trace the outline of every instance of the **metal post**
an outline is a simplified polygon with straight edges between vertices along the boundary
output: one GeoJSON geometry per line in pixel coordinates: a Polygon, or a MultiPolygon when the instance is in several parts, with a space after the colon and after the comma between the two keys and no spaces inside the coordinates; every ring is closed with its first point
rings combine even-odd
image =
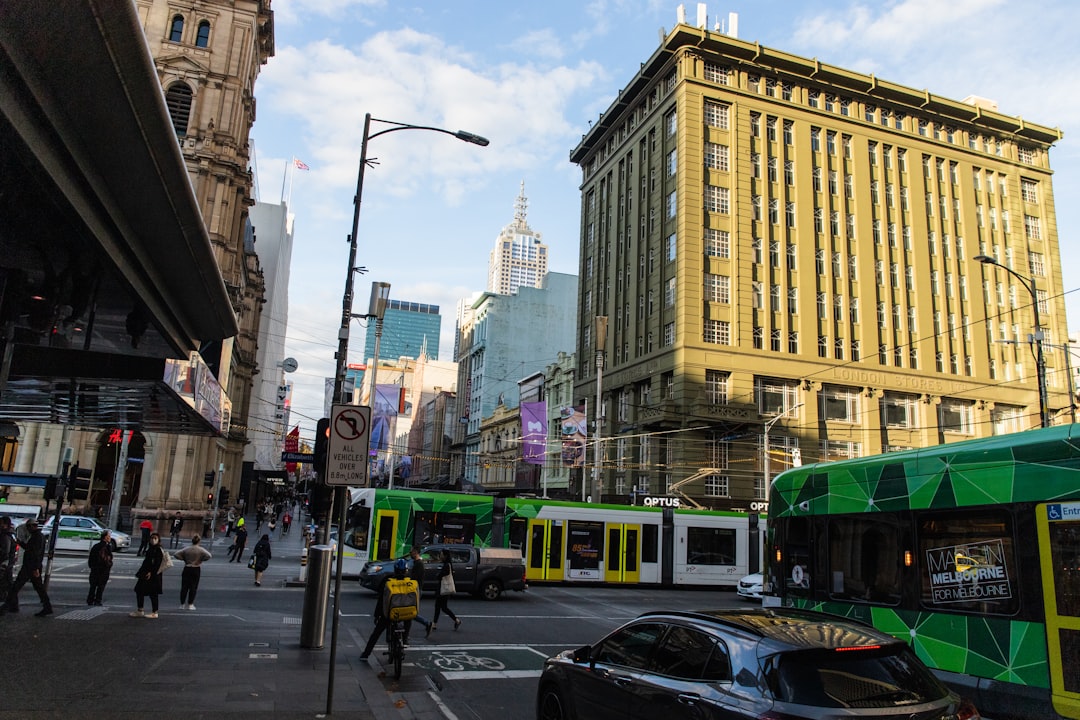
{"type": "MultiPolygon", "coordinates": [[[[369,406],[371,410],[371,422],[374,424],[376,416],[377,373],[383,324],[383,318],[380,316],[376,316],[376,330],[374,348],[374,358],[370,369],[371,379],[369,395],[369,406]]],[[[377,469],[378,447],[374,448],[375,466],[377,469]]],[[[369,472],[369,478],[373,474],[369,472]]]]}
{"type": "Polygon", "coordinates": [[[1065,365],[1067,376],[1067,387],[1069,394],[1069,403],[1071,420],[1072,424],[1076,422],[1076,396],[1074,380],[1071,368],[1071,352],[1069,342],[1064,342],[1063,347],[1065,355],[1065,365]]]}
{"type": "Polygon", "coordinates": [[[596,390],[596,407],[594,411],[595,423],[594,454],[593,482],[594,490],[594,502],[600,503],[602,499],[602,483],[601,466],[603,458],[602,441],[603,404],[602,399],[602,383],[604,363],[604,347],[606,343],[607,316],[595,316],[597,385],[596,390]]]}
{"type": "Polygon", "coordinates": [[[214,539],[216,530],[220,501],[220,488],[223,484],[224,464],[220,462],[215,480],[215,484],[210,487],[217,488],[215,495],[212,519],[209,536],[211,541],[214,539]]]}

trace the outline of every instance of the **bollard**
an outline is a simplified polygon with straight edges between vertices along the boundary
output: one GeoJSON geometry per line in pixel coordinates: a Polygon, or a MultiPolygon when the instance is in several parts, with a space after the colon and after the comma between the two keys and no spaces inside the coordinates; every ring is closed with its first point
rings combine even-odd
{"type": "Polygon", "coordinates": [[[306,583],[307,577],[307,570],[308,548],[307,546],[302,549],[301,562],[301,567],[299,573],[298,579],[300,583],[306,583]]]}
{"type": "Polygon", "coordinates": [[[300,642],[302,648],[317,649],[323,648],[326,624],[333,553],[333,548],[328,545],[312,545],[309,549],[309,561],[307,567],[307,578],[305,589],[300,642]]]}

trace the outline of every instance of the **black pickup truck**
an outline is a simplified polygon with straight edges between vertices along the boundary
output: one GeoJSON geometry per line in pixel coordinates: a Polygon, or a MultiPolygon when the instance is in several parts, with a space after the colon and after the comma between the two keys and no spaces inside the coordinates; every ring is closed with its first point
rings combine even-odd
{"type": "MultiPolygon", "coordinates": [[[[423,591],[435,592],[438,585],[443,553],[448,551],[451,559],[457,592],[473,594],[489,600],[497,599],[504,590],[523,591],[527,589],[524,562],[518,550],[499,548],[479,548],[470,545],[448,544],[437,544],[422,547],[421,553],[425,566],[423,591]]],[[[377,590],[384,577],[393,573],[394,559],[367,562],[359,575],[360,584],[367,589],[377,590]]],[[[406,558],[411,571],[412,558],[406,558]]]]}

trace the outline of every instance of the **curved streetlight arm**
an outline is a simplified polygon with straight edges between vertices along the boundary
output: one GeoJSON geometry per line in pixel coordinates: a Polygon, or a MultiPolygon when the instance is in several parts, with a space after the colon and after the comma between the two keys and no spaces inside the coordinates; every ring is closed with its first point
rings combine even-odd
{"type": "Polygon", "coordinates": [[[451,131],[446,129],[430,126],[422,126],[372,118],[368,114],[371,122],[375,122],[392,125],[393,127],[387,128],[371,134],[367,136],[368,140],[373,139],[382,135],[401,130],[424,130],[442,133],[455,137],[463,141],[481,146],[485,146],[489,145],[489,140],[482,136],[463,130],[451,131]]]}
{"type": "Polygon", "coordinates": [[[1038,294],[1035,278],[1023,276],[991,256],[980,254],[972,258],[983,265],[991,265],[1001,268],[1021,282],[1031,296],[1034,324],[1034,331],[1035,353],[1039,402],[1040,426],[1046,427],[1050,426],[1046,381],[1046,368],[1043,347],[1043,334],[1041,326],[1038,294]]]}

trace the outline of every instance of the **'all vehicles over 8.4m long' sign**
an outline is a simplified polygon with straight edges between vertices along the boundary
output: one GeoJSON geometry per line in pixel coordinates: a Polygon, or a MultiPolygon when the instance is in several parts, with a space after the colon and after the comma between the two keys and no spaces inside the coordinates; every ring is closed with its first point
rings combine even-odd
{"type": "Polygon", "coordinates": [[[325,479],[325,484],[333,486],[368,487],[368,471],[371,410],[367,406],[333,405],[330,420],[325,479]]]}

